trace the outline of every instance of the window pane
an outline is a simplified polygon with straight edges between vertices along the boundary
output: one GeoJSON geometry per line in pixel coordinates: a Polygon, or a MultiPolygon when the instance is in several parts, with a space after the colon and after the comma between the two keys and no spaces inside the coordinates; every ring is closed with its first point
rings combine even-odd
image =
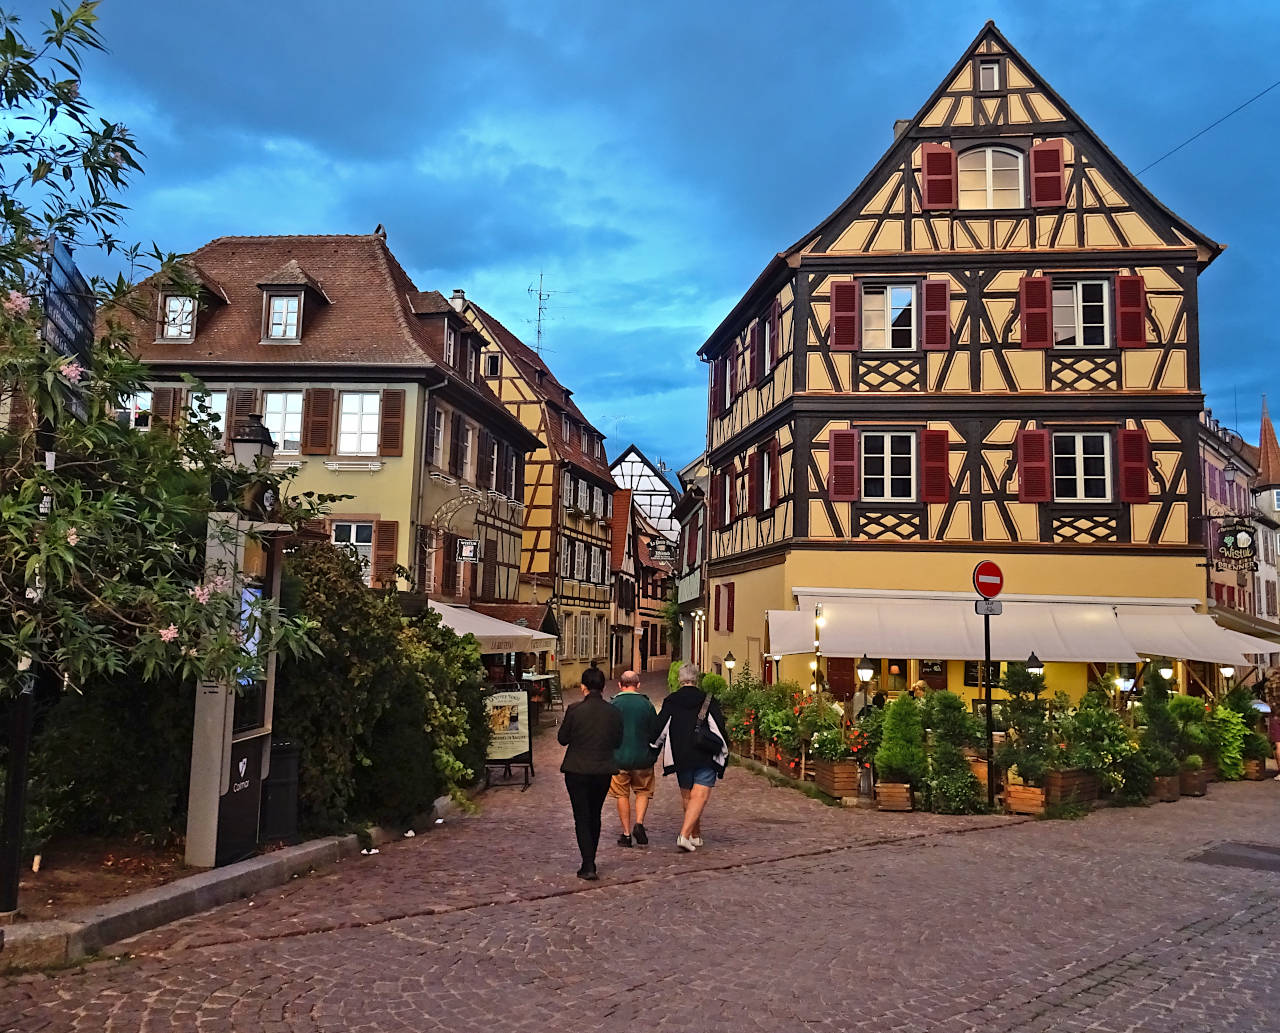
{"type": "Polygon", "coordinates": [[[1075,292],[1074,285],[1055,285],[1053,291],[1054,321],[1054,339],[1056,344],[1062,346],[1071,346],[1077,343],[1075,292]]]}
{"type": "Polygon", "coordinates": [[[1020,168],[1021,162],[1020,156],[1015,153],[996,149],[992,149],[989,153],[991,154],[991,168],[996,171],[1007,170],[1012,170],[1016,171],[1020,168]]]}
{"type": "Polygon", "coordinates": [[[163,333],[164,338],[188,338],[193,335],[194,299],[183,296],[167,296],[166,301],[166,318],[163,333]]]}
{"type": "Polygon", "coordinates": [[[1080,289],[1082,301],[1087,304],[1102,304],[1105,298],[1104,287],[1100,282],[1085,282],[1080,285],[1080,289]]]}
{"type": "Polygon", "coordinates": [[[372,544],[373,536],[373,524],[359,524],[355,526],[355,542],[359,544],[372,544]]]}
{"type": "Polygon", "coordinates": [[[866,477],[864,480],[863,488],[864,498],[871,500],[876,500],[885,498],[885,480],[881,477],[866,477]]]}
{"type": "Polygon", "coordinates": [[[275,295],[270,298],[270,322],[269,337],[274,338],[296,338],[297,334],[299,304],[300,298],[296,295],[275,295]]]}

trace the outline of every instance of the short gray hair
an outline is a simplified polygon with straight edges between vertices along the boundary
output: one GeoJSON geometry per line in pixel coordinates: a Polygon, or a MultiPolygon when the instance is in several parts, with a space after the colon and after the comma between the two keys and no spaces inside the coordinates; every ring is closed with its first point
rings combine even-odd
{"type": "Polygon", "coordinates": [[[680,685],[698,685],[700,679],[701,673],[698,667],[694,664],[690,662],[685,662],[680,665],[678,672],[678,680],[680,685]]]}

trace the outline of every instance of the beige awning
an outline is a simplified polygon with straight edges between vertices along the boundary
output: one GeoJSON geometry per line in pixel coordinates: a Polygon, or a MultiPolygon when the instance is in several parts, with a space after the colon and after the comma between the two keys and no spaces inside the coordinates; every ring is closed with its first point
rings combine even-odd
{"type": "Polygon", "coordinates": [[[1271,643],[1222,628],[1209,616],[1184,607],[1119,605],[1114,608],[1122,630],[1138,651],[1145,656],[1196,660],[1240,666],[1245,664],[1244,653],[1273,652],[1277,647],[1271,643]]]}
{"type": "Polygon", "coordinates": [[[478,639],[482,653],[538,652],[555,649],[556,637],[528,628],[508,623],[467,608],[432,601],[429,607],[442,615],[442,622],[460,635],[471,634],[478,639]]]}

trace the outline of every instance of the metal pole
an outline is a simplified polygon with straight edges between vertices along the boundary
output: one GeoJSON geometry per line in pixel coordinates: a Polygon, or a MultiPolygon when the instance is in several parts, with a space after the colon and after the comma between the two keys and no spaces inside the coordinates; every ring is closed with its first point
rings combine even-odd
{"type": "Polygon", "coordinates": [[[992,688],[990,676],[991,653],[990,640],[990,614],[984,614],[984,650],[985,660],[980,681],[985,687],[986,722],[986,750],[988,807],[994,809],[995,804],[995,772],[993,756],[993,741],[994,729],[992,688]]]}
{"type": "Polygon", "coordinates": [[[5,791],[3,835],[0,842],[0,914],[15,912],[18,906],[19,881],[27,772],[34,708],[34,674],[26,674],[22,689],[12,702],[9,760],[5,791]]]}

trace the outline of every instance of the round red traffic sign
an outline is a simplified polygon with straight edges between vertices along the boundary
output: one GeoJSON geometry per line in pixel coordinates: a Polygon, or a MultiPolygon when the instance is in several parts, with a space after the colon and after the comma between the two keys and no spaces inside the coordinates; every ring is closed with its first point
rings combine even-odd
{"type": "Polygon", "coordinates": [[[973,569],[973,583],[976,590],[983,598],[991,599],[999,595],[1003,587],[1003,573],[997,564],[989,560],[981,562],[973,569]]]}

